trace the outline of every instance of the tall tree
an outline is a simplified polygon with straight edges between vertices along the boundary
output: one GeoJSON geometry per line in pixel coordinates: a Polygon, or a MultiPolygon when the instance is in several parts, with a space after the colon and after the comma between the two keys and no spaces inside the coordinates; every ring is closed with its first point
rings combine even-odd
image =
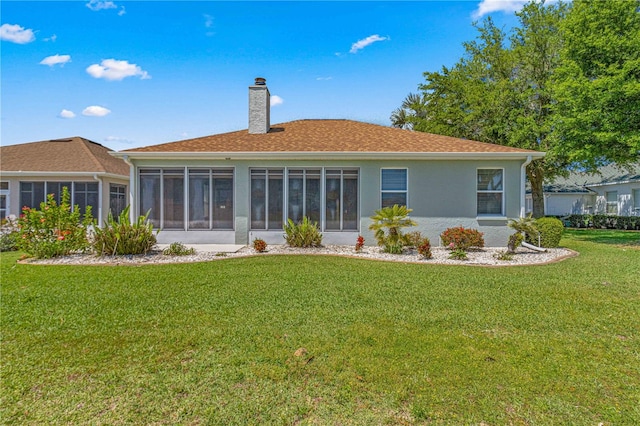
{"type": "Polygon", "coordinates": [[[640,0],[594,1],[574,0],[570,12],[563,21],[561,27],[564,44],[561,54],[562,62],[554,77],[554,129],[559,148],[563,149],[573,163],[583,169],[594,170],[599,166],[613,161],[621,165],[640,160],[640,0]]]}
{"type": "Polygon", "coordinates": [[[543,178],[564,172],[565,154],[554,147],[555,139],[549,137],[551,130],[551,76],[558,65],[560,48],[559,25],[566,12],[566,5],[559,3],[551,5],[531,1],[517,14],[520,24],[509,37],[488,18],[476,26],[479,34],[475,40],[464,43],[465,55],[451,68],[444,67],[438,72],[428,72],[424,74],[426,82],[419,86],[424,101],[420,104],[409,104],[412,108],[403,108],[414,130],[430,132],[523,148],[549,152],[546,157],[527,166],[527,174],[532,188],[534,216],[538,217],[544,215],[543,178]]]}

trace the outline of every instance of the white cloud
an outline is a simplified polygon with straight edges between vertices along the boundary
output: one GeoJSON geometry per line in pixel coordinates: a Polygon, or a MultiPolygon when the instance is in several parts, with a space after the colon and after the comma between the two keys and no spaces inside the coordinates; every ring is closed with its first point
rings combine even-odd
{"type": "Polygon", "coordinates": [[[75,117],[76,115],[72,111],[65,109],[63,109],[58,115],[58,117],[66,119],[70,119],[75,117]]]}
{"type": "Polygon", "coordinates": [[[384,41],[389,39],[389,37],[382,37],[377,34],[374,34],[358,41],[352,44],[351,48],[350,53],[355,54],[359,50],[363,49],[368,46],[375,42],[384,41]]]}
{"type": "Polygon", "coordinates": [[[280,105],[284,103],[284,101],[280,96],[274,95],[270,97],[270,106],[276,106],[280,105]]]}
{"type": "Polygon", "coordinates": [[[35,36],[32,29],[26,29],[18,25],[7,24],[3,24],[0,28],[0,40],[8,41],[19,44],[24,44],[29,43],[35,40],[35,36]]]}
{"type": "Polygon", "coordinates": [[[86,116],[101,117],[108,115],[108,114],[112,112],[108,109],[100,106],[89,106],[82,111],[82,114],[86,116]]]}
{"type": "Polygon", "coordinates": [[[127,144],[131,144],[134,142],[126,138],[117,136],[108,136],[103,140],[106,142],[110,142],[127,144]]]}
{"type": "Polygon", "coordinates": [[[126,14],[126,10],[124,6],[121,6],[119,12],[118,11],[118,16],[122,16],[126,14]]]}
{"type": "Polygon", "coordinates": [[[205,22],[205,27],[207,28],[211,28],[213,25],[214,17],[210,15],[206,14],[204,14],[205,22]]]}
{"type": "Polygon", "coordinates": [[[70,62],[71,59],[70,55],[60,55],[56,54],[56,55],[46,57],[39,63],[43,65],[47,65],[51,67],[59,63],[62,67],[65,63],[70,62]]]}
{"type": "Polygon", "coordinates": [[[106,59],[101,62],[101,64],[94,64],[88,67],[86,70],[88,74],[95,78],[103,78],[110,81],[121,80],[127,77],[138,76],[142,79],[150,79],[151,77],[148,73],[135,64],[131,64],[126,61],[121,61],[113,59],[106,59]]]}
{"type": "Polygon", "coordinates": [[[86,7],[87,7],[93,11],[97,11],[109,9],[114,9],[118,7],[115,3],[111,1],[97,0],[90,0],[87,4],[86,2],[86,7]]]}
{"type": "Polygon", "coordinates": [[[55,42],[57,38],[57,36],[58,35],[54,34],[50,37],[42,39],[46,42],[51,41],[51,42],[55,42]]]}
{"type": "Polygon", "coordinates": [[[316,81],[325,81],[332,80],[332,77],[330,76],[328,77],[318,77],[317,76],[316,81]]]}
{"type": "Polygon", "coordinates": [[[477,10],[474,11],[472,15],[473,19],[478,19],[485,15],[498,11],[510,13],[520,10],[529,0],[482,0],[478,6],[477,10]]]}

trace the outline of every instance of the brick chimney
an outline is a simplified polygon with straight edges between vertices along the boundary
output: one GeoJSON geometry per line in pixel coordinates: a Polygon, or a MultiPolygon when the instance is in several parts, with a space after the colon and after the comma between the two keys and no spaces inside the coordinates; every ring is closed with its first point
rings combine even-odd
{"type": "Polygon", "coordinates": [[[266,84],[266,78],[257,77],[253,86],[249,86],[249,121],[248,132],[251,134],[264,134],[268,132],[270,128],[270,94],[266,84]]]}

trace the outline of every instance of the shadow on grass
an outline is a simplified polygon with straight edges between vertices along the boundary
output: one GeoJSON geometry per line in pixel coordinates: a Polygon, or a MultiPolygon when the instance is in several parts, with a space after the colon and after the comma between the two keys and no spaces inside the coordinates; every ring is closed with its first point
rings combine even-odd
{"type": "Polygon", "coordinates": [[[565,229],[565,236],[580,241],[585,241],[602,244],[615,245],[630,246],[640,248],[640,231],[615,230],[607,229],[565,229]]]}

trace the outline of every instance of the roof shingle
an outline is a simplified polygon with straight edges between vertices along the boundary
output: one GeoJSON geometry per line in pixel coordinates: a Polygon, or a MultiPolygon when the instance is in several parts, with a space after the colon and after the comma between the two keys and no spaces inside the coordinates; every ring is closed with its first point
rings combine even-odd
{"type": "Polygon", "coordinates": [[[273,125],[267,134],[249,134],[247,130],[238,131],[155,145],[127,150],[122,152],[159,152],[173,153],[199,152],[258,153],[262,152],[279,153],[294,152],[375,153],[536,153],[540,152],[427,133],[411,131],[349,120],[327,119],[329,120],[299,120],[273,125]]]}
{"type": "Polygon", "coordinates": [[[123,161],[110,155],[111,150],[99,144],[80,137],[43,141],[21,144],[0,147],[0,171],[5,172],[58,172],[65,173],[74,172],[105,173],[125,176],[129,176],[129,166],[123,161]]]}

